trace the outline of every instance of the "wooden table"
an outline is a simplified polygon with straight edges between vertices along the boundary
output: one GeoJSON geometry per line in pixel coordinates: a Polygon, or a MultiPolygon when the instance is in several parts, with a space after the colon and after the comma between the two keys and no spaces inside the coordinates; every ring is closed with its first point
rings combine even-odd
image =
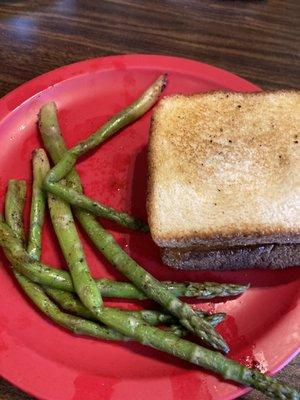
{"type": "MultiPolygon", "coordinates": [[[[219,66],[250,80],[265,89],[290,88],[300,88],[300,23],[300,0],[240,1],[176,0],[118,0],[106,1],[84,0],[62,0],[16,1],[0,0],[0,97],[25,81],[59,66],[88,58],[114,54],[135,53],[151,53],[183,56],[219,66]]],[[[0,400],[27,400],[32,398],[0,379],[0,400]]],[[[295,385],[300,383],[300,359],[297,358],[277,376],[295,385]]],[[[253,391],[242,398],[249,400],[266,399],[263,395],[253,391]]]]}

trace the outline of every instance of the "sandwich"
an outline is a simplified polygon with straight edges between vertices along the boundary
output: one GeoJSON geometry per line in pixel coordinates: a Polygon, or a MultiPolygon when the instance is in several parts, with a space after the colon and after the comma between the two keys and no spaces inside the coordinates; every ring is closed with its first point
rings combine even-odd
{"type": "Polygon", "coordinates": [[[176,268],[197,269],[281,268],[300,265],[300,91],[275,91],[271,92],[247,93],[214,92],[191,95],[174,95],[163,98],[154,111],[151,126],[148,160],[149,169],[147,207],[150,230],[154,242],[160,247],[163,263],[176,268]]]}

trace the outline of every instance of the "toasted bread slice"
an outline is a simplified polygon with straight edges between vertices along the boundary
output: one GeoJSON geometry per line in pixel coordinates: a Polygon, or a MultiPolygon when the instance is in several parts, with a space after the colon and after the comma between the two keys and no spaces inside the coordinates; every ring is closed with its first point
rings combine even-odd
{"type": "Polygon", "coordinates": [[[199,249],[167,248],[163,248],[161,252],[163,262],[169,266],[180,269],[209,270],[237,270],[248,268],[275,269],[280,269],[293,266],[300,266],[300,244],[266,244],[268,245],[247,246],[235,247],[224,249],[203,251],[199,249]]]}
{"type": "Polygon", "coordinates": [[[219,92],[199,94],[189,96],[177,95],[164,98],[155,109],[152,121],[149,149],[149,179],[147,209],[151,234],[155,242],[162,247],[183,247],[199,245],[210,246],[232,246],[300,242],[300,91],[276,91],[246,94],[219,92]]]}

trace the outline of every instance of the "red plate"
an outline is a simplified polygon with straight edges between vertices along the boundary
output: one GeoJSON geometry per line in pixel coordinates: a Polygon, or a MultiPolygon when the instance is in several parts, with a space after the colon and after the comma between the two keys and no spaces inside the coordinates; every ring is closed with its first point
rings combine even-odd
{"type": "MultiPolygon", "coordinates": [[[[0,274],[0,373],[8,380],[38,398],[52,400],[126,400],[158,398],[164,400],[232,399],[246,392],[243,388],[227,383],[200,369],[155,350],[132,343],[112,343],[74,336],[45,319],[26,299],[16,285],[2,256],[0,274]]],[[[38,111],[41,105],[50,100],[55,100],[58,105],[62,131],[70,147],[92,132],[110,116],[132,101],[162,72],[169,72],[169,84],[165,93],[190,93],[213,90],[255,91],[260,89],[250,83],[225,71],[195,61],[163,56],[133,55],[101,58],[82,62],[61,68],[37,78],[13,91],[0,101],[1,195],[2,200],[9,177],[31,179],[30,162],[32,150],[41,145],[36,124],[38,111]]],[[[225,311],[229,316],[219,329],[231,346],[230,356],[248,365],[257,365],[273,374],[283,367],[296,353],[299,347],[299,270],[224,272],[186,272],[174,271],[161,264],[158,252],[149,235],[133,233],[106,223],[120,244],[125,249],[149,271],[161,279],[232,282],[251,282],[252,288],[241,297],[218,302],[195,304],[213,311],[225,311]]],[[[145,218],[146,159],[150,112],[146,116],[103,145],[100,149],[81,161],[78,166],[87,194],[109,205],[145,218]]],[[[122,279],[119,275],[83,237],[86,253],[93,275],[122,279]]],[[[64,265],[53,231],[48,223],[43,240],[43,260],[54,265],[64,265]]],[[[128,307],[137,307],[132,303],[126,303],[128,307]]],[[[114,305],[125,304],[111,301],[114,305]]]]}

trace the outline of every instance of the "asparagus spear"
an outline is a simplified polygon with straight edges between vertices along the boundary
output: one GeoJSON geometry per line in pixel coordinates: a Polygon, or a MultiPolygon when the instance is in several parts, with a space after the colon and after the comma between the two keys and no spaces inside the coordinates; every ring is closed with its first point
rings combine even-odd
{"type": "MultiPolygon", "coordinates": [[[[121,249],[110,234],[104,230],[100,224],[89,214],[79,209],[75,209],[75,213],[79,221],[96,246],[112,264],[150,298],[156,301],[163,307],[178,318],[183,326],[197,335],[206,343],[217,349],[228,352],[228,347],[226,343],[223,339],[213,328],[208,322],[198,316],[192,308],[178,299],[170,292],[156,279],[142,268],[121,249]]],[[[56,182],[58,176],[61,178],[66,175],[65,171],[72,173],[66,179],[67,183],[80,193],[82,193],[82,189],[79,177],[71,169],[75,163],[74,154],[81,154],[77,149],[84,149],[84,152],[92,148],[90,145],[97,145],[106,139],[107,135],[92,136],[84,142],[74,147],[75,153],[70,150],[65,153],[65,146],[62,141],[58,122],[56,115],[56,109],[55,104],[51,103],[43,107],[40,112],[40,129],[46,148],[50,153],[56,153],[53,157],[54,162],[59,161],[57,165],[51,171],[47,176],[46,181],[46,188],[49,189],[47,182],[56,182]],[[58,152],[63,155],[62,162],[59,159],[58,152]],[[51,143],[57,140],[52,150],[51,143]],[[64,175],[59,175],[64,168],[64,175]],[[74,163],[68,163],[73,158],[74,163]],[[67,167],[66,162],[71,168],[67,167]]],[[[62,236],[66,234],[66,230],[64,226],[59,227],[59,220],[57,221],[55,216],[60,212],[60,207],[52,208],[53,221],[56,226],[55,232],[58,236],[62,236]]],[[[112,130],[109,136],[117,131],[112,130]]],[[[66,239],[59,239],[62,243],[66,239]]]]}
{"type": "MultiPolygon", "coordinates": [[[[93,313],[88,310],[72,293],[54,289],[44,287],[44,290],[50,298],[51,298],[66,311],[87,319],[92,320],[97,320],[93,313]]],[[[161,323],[168,324],[175,324],[176,319],[170,315],[163,312],[151,310],[143,310],[139,311],[123,311],[129,315],[134,316],[141,318],[150,325],[156,326],[161,323]]],[[[222,313],[210,314],[200,310],[195,312],[203,317],[214,326],[218,325],[218,324],[224,320],[226,314],[222,313]]]]}
{"type": "Polygon", "coordinates": [[[185,282],[181,283],[164,281],[163,285],[177,297],[195,297],[199,299],[211,299],[217,297],[226,297],[235,296],[244,293],[250,286],[249,284],[245,285],[241,285],[225,283],[207,282],[197,283],[199,282],[185,282]]]}
{"type": "MultiPolygon", "coordinates": [[[[162,285],[176,297],[194,297],[200,299],[210,299],[218,297],[226,297],[235,296],[244,293],[249,287],[249,285],[244,285],[210,282],[204,282],[200,283],[196,282],[181,282],[161,281],[162,285]]],[[[97,285],[103,297],[119,297],[131,299],[137,299],[142,300],[147,298],[145,294],[129,282],[119,282],[106,279],[95,280],[97,285]]]]}
{"type": "Polygon", "coordinates": [[[53,196],[52,194],[48,194],[48,202],[52,223],[61,248],[69,268],[75,290],[84,305],[91,310],[98,310],[102,305],[102,301],[100,293],[95,282],[91,277],[84,253],[77,231],[69,205],[62,200],[53,196]]]}
{"type": "Polygon", "coordinates": [[[22,243],[25,243],[25,233],[23,223],[23,209],[25,204],[26,192],[26,180],[17,180],[13,179],[8,181],[8,186],[7,191],[5,199],[5,218],[10,220],[11,224],[17,232],[18,237],[22,243]],[[9,214],[7,211],[9,208],[9,214]]]}
{"type": "Polygon", "coordinates": [[[38,149],[33,152],[32,165],[33,163],[33,175],[32,196],[30,218],[30,226],[28,242],[28,247],[27,251],[30,256],[38,260],[40,259],[41,251],[41,242],[42,228],[44,220],[44,213],[46,198],[42,188],[45,177],[50,168],[49,162],[47,157],[43,157],[45,153],[43,149],[38,149]]]}
{"type": "MultiPolygon", "coordinates": [[[[155,104],[166,85],[166,75],[161,75],[137,100],[114,116],[93,134],[83,141],[78,144],[68,151],[60,161],[49,173],[45,181],[46,187],[48,182],[57,182],[67,175],[74,166],[76,162],[77,158],[94,148],[99,144],[127,125],[128,125],[136,120],[144,114],[155,104]]],[[[41,120],[41,125],[44,123],[41,120]]]]}
{"type": "Polygon", "coordinates": [[[106,218],[111,220],[125,227],[144,232],[148,232],[149,230],[148,224],[143,221],[124,212],[117,211],[111,207],[103,205],[99,202],[95,201],[71,188],[68,188],[58,183],[53,184],[49,183],[47,187],[48,192],[51,185],[51,193],[58,197],[62,199],[73,206],[79,207],[91,212],[94,215],[106,218]]]}

